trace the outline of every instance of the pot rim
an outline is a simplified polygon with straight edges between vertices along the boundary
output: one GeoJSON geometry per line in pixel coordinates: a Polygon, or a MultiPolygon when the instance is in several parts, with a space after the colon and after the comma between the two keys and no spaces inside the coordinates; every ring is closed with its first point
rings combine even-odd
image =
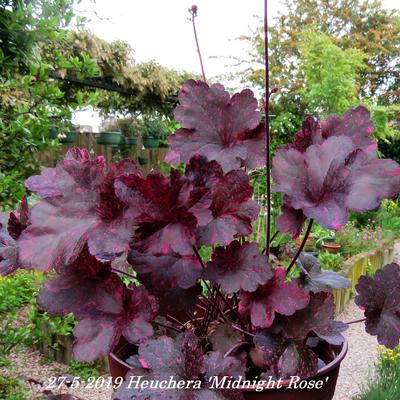
{"type": "Polygon", "coordinates": [[[336,248],[338,248],[342,246],[338,243],[332,242],[322,242],[322,246],[336,248]]]}
{"type": "MultiPolygon", "coordinates": [[[[320,376],[328,373],[340,364],[345,357],[348,351],[348,342],[346,338],[344,338],[344,341],[341,346],[342,346],[340,351],[333,360],[318,370],[316,374],[312,377],[306,379],[316,378],[320,376]]],[[[110,353],[108,356],[125,367],[132,370],[132,366],[128,364],[119,358],[113,353],[110,353]]],[[[289,386],[291,379],[285,379],[281,381],[281,387],[283,388],[289,386]]],[[[254,391],[254,388],[242,388],[241,391],[254,391]]],[[[271,387],[270,389],[267,384],[262,388],[270,391],[271,387]]],[[[341,345],[336,345],[334,347],[338,347],[341,345]]]]}

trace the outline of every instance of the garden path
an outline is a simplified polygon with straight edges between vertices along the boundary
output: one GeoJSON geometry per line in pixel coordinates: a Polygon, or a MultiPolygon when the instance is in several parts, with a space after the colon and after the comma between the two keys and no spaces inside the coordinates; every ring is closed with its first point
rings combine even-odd
{"type": "MultiPolygon", "coordinates": [[[[351,325],[344,335],[348,339],[349,350],[347,355],[342,363],[337,384],[336,392],[333,400],[351,400],[355,397],[360,394],[360,388],[367,383],[370,378],[374,368],[374,363],[377,358],[377,344],[376,337],[371,336],[365,332],[364,323],[357,323],[351,325]]],[[[338,320],[345,322],[363,318],[363,312],[355,304],[353,299],[347,305],[343,313],[339,316],[338,320]]],[[[395,243],[395,249],[394,261],[400,264],[400,241],[395,243]]]]}

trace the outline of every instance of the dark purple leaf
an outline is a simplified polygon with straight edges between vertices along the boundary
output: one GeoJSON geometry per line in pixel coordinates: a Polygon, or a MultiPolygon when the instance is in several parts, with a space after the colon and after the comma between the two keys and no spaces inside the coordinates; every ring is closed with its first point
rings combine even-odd
{"type": "Polygon", "coordinates": [[[41,175],[29,178],[26,183],[27,187],[45,197],[31,209],[30,219],[31,223],[22,234],[19,240],[20,250],[20,261],[28,268],[36,268],[45,271],[53,267],[71,264],[81,252],[84,245],[88,242],[91,253],[106,258],[114,258],[120,253],[128,249],[133,230],[132,222],[124,218],[124,206],[114,194],[114,182],[117,176],[129,173],[138,174],[134,162],[125,160],[107,168],[102,157],[91,160],[88,153],[83,150],[73,149],[68,152],[64,160],[59,163],[56,168],[44,170],[41,175]]]}
{"type": "Polygon", "coordinates": [[[267,366],[272,367],[276,365],[279,359],[285,350],[287,346],[287,340],[281,335],[277,335],[263,330],[255,335],[253,339],[255,347],[260,351],[264,362],[267,366]]]}
{"type": "Polygon", "coordinates": [[[363,106],[358,106],[357,108],[351,109],[341,116],[334,114],[328,116],[326,120],[321,123],[314,117],[310,116],[306,118],[303,124],[303,129],[296,134],[295,139],[295,147],[303,153],[313,144],[320,144],[331,136],[345,136],[351,139],[356,148],[360,148],[369,153],[375,154],[377,149],[377,145],[372,136],[374,126],[370,116],[370,112],[363,106]]]}
{"type": "Polygon", "coordinates": [[[311,332],[315,333],[319,337],[329,343],[335,345],[339,345],[343,343],[344,339],[341,333],[347,329],[347,325],[343,323],[334,320],[335,306],[332,293],[321,293],[310,294],[310,301],[306,308],[297,311],[291,316],[280,317],[278,324],[281,326],[286,337],[299,341],[304,341],[311,332]]]}
{"type": "Polygon", "coordinates": [[[350,138],[343,136],[332,136],[319,145],[312,145],[303,153],[291,147],[279,148],[273,162],[272,175],[277,184],[273,191],[284,193],[292,208],[300,210],[309,218],[313,218],[321,225],[327,228],[337,230],[348,221],[348,210],[366,211],[377,207],[381,199],[392,197],[400,191],[400,167],[395,161],[378,159],[355,147],[350,138]]]}
{"type": "Polygon", "coordinates": [[[265,284],[261,286],[254,292],[241,292],[239,306],[239,312],[244,315],[250,315],[252,324],[257,327],[265,328],[271,326],[274,320],[276,312],[283,315],[292,315],[298,310],[302,309],[307,306],[309,299],[309,295],[302,290],[295,281],[289,282],[285,282],[286,270],[282,268],[278,268],[274,270],[274,277],[265,284]]]}
{"type": "Polygon", "coordinates": [[[207,268],[204,273],[204,278],[220,285],[223,290],[228,293],[235,293],[241,290],[252,292],[256,290],[259,285],[264,284],[273,277],[273,273],[265,255],[261,254],[257,243],[248,243],[240,244],[240,242],[235,240],[225,248],[217,247],[212,254],[212,260],[207,263],[207,268]]]}
{"type": "Polygon", "coordinates": [[[129,253],[128,260],[138,274],[152,274],[152,280],[161,284],[164,282],[173,283],[185,289],[192,287],[196,282],[202,273],[202,266],[194,253],[188,256],[178,254],[172,252],[168,254],[154,255],[144,254],[134,250],[129,253]]]}
{"type": "Polygon", "coordinates": [[[124,384],[118,389],[113,398],[115,400],[139,399],[144,400],[168,399],[175,400],[204,400],[243,399],[228,391],[214,390],[209,389],[208,381],[210,377],[226,377],[230,379],[244,376],[244,367],[241,361],[232,357],[223,357],[219,352],[212,352],[204,356],[202,352],[198,338],[191,332],[186,332],[179,335],[176,340],[166,336],[153,339],[139,346],[139,360],[143,369],[128,372],[124,384]],[[188,383],[192,380],[192,385],[184,390],[155,388],[136,389],[133,384],[129,389],[129,383],[131,376],[141,375],[144,380],[154,380],[159,382],[163,380],[169,381],[171,376],[174,381],[184,380],[188,383]],[[193,388],[193,380],[200,380],[201,388],[193,388]]]}
{"type": "Polygon", "coordinates": [[[38,295],[37,301],[40,307],[54,316],[62,316],[72,312],[79,318],[82,313],[90,312],[91,308],[95,308],[97,304],[97,299],[108,296],[115,291],[120,291],[124,289],[124,285],[120,278],[114,273],[112,273],[110,263],[102,263],[89,253],[86,246],[77,259],[70,265],[56,268],[57,274],[54,278],[50,278],[44,285],[38,295]]]}
{"type": "Polygon", "coordinates": [[[200,192],[194,189],[194,185],[187,177],[181,176],[177,170],[171,170],[170,180],[159,173],[152,172],[145,179],[133,175],[122,177],[115,184],[117,194],[122,201],[129,204],[129,212],[134,218],[135,223],[138,227],[135,234],[136,248],[143,252],[153,254],[167,254],[173,252],[183,255],[192,255],[195,242],[195,231],[198,225],[207,224],[211,219],[211,213],[208,209],[211,203],[211,199],[208,192],[200,192]]]}
{"type": "Polygon", "coordinates": [[[18,210],[14,212],[10,212],[8,223],[8,231],[10,235],[14,240],[18,240],[23,231],[26,229],[30,222],[29,219],[29,212],[28,203],[25,195],[21,202],[18,210]]]}
{"type": "Polygon", "coordinates": [[[378,343],[392,349],[399,344],[400,334],[400,265],[392,263],[377,271],[374,277],[361,276],[356,287],[357,294],[354,302],[364,310],[366,331],[370,334],[377,337],[378,343]]]}
{"type": "Polygon", "coordinates": [[[169,314],[181,320],[183,316],[185,322],[187,319],[187,312],[192,312],[196,309],[196,305],[198,302],[198,297],[202,292],[202,288],[200,284],[197,284],[188,289],[184,289],[176,285],[176,282],[161,281],[150,274],[143,274],[138,276],[139,281],[145,285],[152,294],[158,298],[159,302],[159,315],[165,315],[169,314]]]}
{"type": "Polygon", "coordinates": [[[297,210],[292,207],[285,201],[281,209],[281,215],[278,216],[276,220],[276,226],[277,230],[291,234],[293,239],[297,238],[300,234],[304,223],[306,218],[302,210],[300,209],[297,210]]]}
{"type": "Polygon", "coordinates": [[[259,204],[252,200],[252,189],[247,174],[242,171],[231,171],[221,179],[213,194],[213,201],[211,205],[212,215],[212,219],[209,224],[198,228],[197,233],[197,244],[210,246],[218,243],[222,245],[227,245],[237,236],[246,236],[252,232],[252,222],[258,217],[259,209],[259,204]]]}
{"type": "Polygon", "coordinates": [[[180,105],[176,108],[174,114],[176,119],[183,127],[169,138],[170,149],[165,159],[166,162],[175,163],[187,163],[193,155],[198,154],[219,162],[225,173],[238,168],[243,164],[254,168],[264,166],[265,158],[262,151],[265,145],[260,144],[260,135],[257,129],[260,123],[261,116],[257,109],[257,102],[251,90],[245,90],[231,97],[221,84],[215,84],[210,87],[203,81],[187,80],[183,86],[179,94],[180,105]],[[254,146],[258,147],[257,152],[253,152],[254,146]]]}
{"type": "Polygon", "coordinates": [[[301,287],[308,292],[320,292],[329,291],[333,289],[340,289],[349,288],[351,284],[350,280],[338,273],[330,270],[321,270],[321,266],[317,258],[310,254],[302,253],[298,259],[298,263],[302,269],[298,280],[301,287]]]}
{"type": "Polygon", "coordinates": [[[318,369],[318,357],[311,349],[301,342],[296,342],[292,341],[288,346],[281,356],[278,364],[279,376],[283,378],[289,378],[293,376],[299,376],[304,379],[314,376],[318,369]]]}
{"type": "Polygon", "coordinates": [[[139,344],[144,341],[153,334],[153,329],[150,321],[156,316],[158,309],[158,305],[156,299],[151,295],[147,291],[143,286],[136,287],[132,286],[128,288],[123,287],[115,287],[113,291],[105,292],[103,296],[96,298],[96,304],[80,316],[81,318],[74,329],[75,342],[73,351],[74,357],[77,361],[93,361],[101,356],[108,355],[113,349],[119,341],[122,334],[129,343],[139,344]]]}
{"type": "Polygon", "coordinates": [[[13,273],[19,268],[18,257],[18,246],[16,242],[10,235],[8,229],[8,223],[10,214],[5,212],[0,212],[0,276],[5,276],[13,273]]]}

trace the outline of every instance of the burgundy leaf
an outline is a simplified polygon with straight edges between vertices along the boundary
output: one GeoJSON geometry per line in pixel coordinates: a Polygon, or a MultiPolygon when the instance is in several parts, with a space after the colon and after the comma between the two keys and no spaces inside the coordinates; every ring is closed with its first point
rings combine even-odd
{"type": "Polygon", "coordinates": [[[257,327],[265,328],[271,326],[274,320],[276,312],[283,315],[292,315],[298,310],[303,309],[308,303],[309,299],[309,295],[302,290],[295,281],[289,282],[285,282],[286,272],[284,268],[278,268],[274,270],[274,277],[265,284],[261,286],[254,292],[241,292],[239,306],[239,312],[244,315],[250,315],[252,324],[257,327]]]}
{"type": "Polygon", "coordinates": [[[5,276],[14,273],[20,266],[18,259],[18,247],[17,243],[10,235],[8,229],[8,222],[10,217],[10,213],[0,212],[0,276],[5,276]]]}
{"type": "Polygon", "coordinates": [[[263,330],[255,335],[253,339],[255,347],[261,352],[264,362],[267,366],[272,367],[276,365],[279,359],[283,353],[286,349],[287,345],[287,340],[281,335],[277,335],[263,330]]]}
{"type": "Polygon", "coordinates": [[[276,220],[276,227],[279,231],[289,233],[291,234],[293,239],[297,238],[300,234],[304,223],[306,219],[305,215],[301,209],[296,210],[288,204],[285,200],[281,210],[281,215],[278,216],[276,220]]]}
{"type": "Polygon", "coordinates": [[[115,291],[119,291],[123,290],[124,285],[120,278],[114,273],[112,273],[110,263],[103,263],[98,260],[88,252],[87,245],[77,259],[70,266],[56,267],[57,275],[46,282],[38,295],[37,301],[40,307],[54,316],[62,316],[72,312],[79,318],[81,314],[89,311],[97,306],[97,300],[107,296],[115,291]]]}
{"type": "Polygon", "coordinates": [[[171,170],[171,175],[169,179],[160,174],[154,172],[143,178],[133,175],[121,177],[115,184],[117,194],[122,201],[129,204],[128,214],[132,216],[137,226],[135,234],[136,248],[143,252],[154,254],[167,254],[173,252],[185,255],[192,255],[195,242],[195,231],[198,225],[205,224],[211,220],[211,213],[208,209],[211,203],[211,199],[207,192],[200,192],[194,189],[193,183],[186,177],[180,175],[179,171],[171,170]]]}
{"type": "Polygon", "coordinates": [[[185,289],[192,287],[202,274],[202,266],[194,253],[191,255],[186,256],[171,252],[167,254],[154,255],[143,253],[134,250],[129,253],[128,260],[138,274],[152,274],[152,280],[161,284],[161,282],[173,283],[185,289]]]}
{"type": "Polygon", "coordinates": [[[30,224],[22,234],[19,240],[20,250],[20,261],[28,268],[37,268],[46,272],[49,268],[71,264],[81,252],[86,242],[88,242],[91,253],[106,258],[112,258],[129,248],[129,244],[133,231],[132,222],[125,220],[124,206],[114,194],[114,181],[117,176],[129,173],[137,174],[136,165],[131,161],[124,161],[107,168],[102,157],[97,157],[92,161],[86,151],[74,149],[68,152],[64,161],[60,162],[56,168],[44,170],[41,175],[29,178],[26,183],[27,187],[46,197],[38,203],[31,209],[30,224]]]}
{"type": "Polygon", "coordinates": [[[379,343],[389,348],[393,348],[399,344],[400,334],[400,265],[392,263],[377,271],[374,277],[362,276],[355,287],[358,294],[355,299],[356,304],[364,310],[366,331],[370,334],[377,337],[379,343]]]}
{"type": "Polygon", "coordinates": [[[30,222],[29,219],[29,212],[28,203],[25,195],[21,202],[18,210],[14,212],[10,212],[8,223],[8,231],[10,235],[14,240],[18,240],[24,230],[26,229],[30,222]]]}
{"type": "Polygon", "coordinates": [[[128,288],[123,287],[115,287],[113,291],[107,292],[104,296],[96,298],[96,304],[89,310],[85,313],[80,312],[87,315],[80,315],[81,318],[73,331],[75,338],[74,347],[73,351],[74,357],[77,361],[93,361],[101,356],[107,355],[111,352],[118,342],[122,334],[128,342],[137,344],[144,341],[153,334],[153,329],[150,321],[156,316],[158,309],[158,305],[156,299],[151,295],[147,291],[143,286],[137,287],[132,286],[128,288]]]}
{"type": "Polygon", "coordinates": [[[261,116],[257,109],[257,102],[251,90],[245,90],[231,97],[221,84],[215,84],[210,87],[203,81],[187,80],[183,86],[179,94],[180,105],[176,108],[174,114],[177,121],[181,124],[182,128],[169,138],[170,149],[165,159],[166,162],[175,163],[187,163],[193,155],[198,154],[205,156],[210,160],[215,160],[220,163],[225,173],[240,168],[242,163],[250,165],[254,168],[264,166],[265,158],[262,154],[261,148],[253,155],[253,142],[260,143],[259,131],[253,132],[260,124],[261,116]]]}
{"type": "Polygon", "coordinates": [[[202,288],[199,283],[193,286],[188,289],[184,289],[176,285],[176,281],[169,282],[164,280],[160,280],[153,275],[149,274],[142,274],[138,276],[139,281],[145,285],[152,294],[158,298],[159,302],[159,314],[164,316],[169,314],[181,320],[183,315],[184,323],[187,319],[187,312],[193,312],[196,308],[199,296],[202,292],[202,288]]]}
{"type": "Polygon", "coordinates": [[[292,341],[288,346],[280,358],[278,366],[279,370],[279,376],[283,378],[289,378],[293,376],[299,376],[304,379],[314,376],[318,369],[318,357],[311,349],[301,342],[296,342],[292,341]]]}
{"type": "Polygon", "coordinates": [[[244,290],[250,292],[254,292],[258,286],[264,284],[273,277],[273,273],[265,255],[261,254],[257,243],[248,243],[240,244],[240,242],[235,240],[225,248],[217,247],[212,254],[212,260],[207,263],[207,268],[204,273],[204,278],[220,285],[222,289],[228,293],[235,293],[240,290],[244,290]]]}
{"type": "Polygon", "coordinates": [[[301,267],[302,270],[298,279],[299,285],[308,292],[328,292],[334,289],[342,289],[351,287],[351,283],[349,279],[346,278],[342,275],[334,271],[328,270],[321,270],[321,266],[319,260],[311,254],[302,253],[298,259],[298,263],[301,267]]]}
{"type": "Polygon", "coordinates": [[[335,306],[332,293],[321,292],[314,294],[310,294],[310,301],[306,308],[297,311],[291,316],[280,317],[278,324],[281,326],[286,337],[299,341],[304,341],[311,332],[315,333],[319,337],[329,343],[335,345],[339,345],[343,343],[344,339],[341,333],[347,329],[347,325],[343,323],[334,320],[335,306]]]}
{"type": "Polygon", "coordinates": [[[205,226],[199,227],[197,231],[197,244],[210,246],[218,243],[222,245],[227,245],[237,236],[246,236],[252,232],[252,223],[258,216],[259,210],[259,206],[255,201],[251,200],[252,194],[252,189],[247,174],[242,171],[231,171],[221,179],[213,194],[213,201],[211,205],[212,215],[212,219],[210,223],[205,226]]]}
{"type": "Polygon", "coordinates": [[[348,221],[348,210],[366,211],[377,207],[381,199],[395,196],[400,190],[400,166],[394,161],[375,158],[355,146],[349,137],[343,136],[332,136],[319,145],[312,145],[303,153],[289,147],[279,148],[273,162],[272,175],[277,184],[273,191],[285,193],[286,199],[295,210],[301,210],[306,217],[313,218],[321,225],[327,228],[337,230],[348,221]]]}
{"type": "Polygon", "coordinates": [[[372,136],[374,128],[369,111],[364,106],[358,106],[357,108],[348,110],[342,117],[336,114],[329,115],[327,119],[320,124],[316,118],[311,116],[307,117],[303,124],[303,129],[296,134],[295,139],[295,147],[303,153],[313,144],[320,144],[331,136],[345,136],[351,139],[356,148],[360,148],[372,155],[376,154],[377,145],[372,136]]]}
{"type": "Polygon", "coordinates": [[[146,380],[152,380],[159,381],[172,379],[176,381],[183,380],[190,386],[184,390],[172,389],[165,390],[159,387],[147,387],[140,390],[133,385],[129,386],[130,378],[139,372],[134,370],[129,372],[123,384],[114,395],[113,400],[126,400],[130,399],[153,400],[163,398],[181,400],[197,399],[202,400],[221,400],[234,397],[224,396],[220,390],[209,390],[208,385],[209,377],[218,376],[237,377],[244,374],[244,369],[240,361],[231,357],[224,358],[220,353],[212,352],[204,356],[201,350],[198,338],[191,332],[186,332],[179,335],[175,341],[171,337],[162,336],[156,339],[151,339],[146,343],[139,346],[139,360],[143,368],[139,374],[146,380]],[[202,383],[200,388],[193,388],[189,383],[199,379],[202,383]]]}

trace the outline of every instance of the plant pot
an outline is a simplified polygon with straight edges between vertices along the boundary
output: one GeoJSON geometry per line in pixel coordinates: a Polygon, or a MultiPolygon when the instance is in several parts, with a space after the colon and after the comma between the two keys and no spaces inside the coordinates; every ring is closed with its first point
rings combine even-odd
{"type": "Polygon", "coordinates": [[[67,133],[65,138],[61,138],[60,137],[59,142],[65,144],[70,144],[75,143],[77,135],[77,132],[75,131],[71,131],[67,133]]]}
{"type": "Polygon", "coordinates": [[[160,142],[158,138],[150,137],[145,137],[147,138],[143,138],[143,144],[145,148],[150,149],[154,149],[159,147],[159,142],[160,142]]]}
{"type": "Polygon", "coordinates": [[[141,165],[145,165],[149,164],[149,159],[146,157],[140,157],[139,155],[138,159],[138,163],[141,165]]]}
{"type": "Polygon", "coordinates": [[[100,144],[110,146],[119,146],[119,145],[124,143],[124,139],[123,135],[119,132],[106,132],[105,131],[98,133],[96,136],[96,140],[97,144],[100,144]]]}
{"type": "Polygon", "coordinates": [[[130,146],[136,146],[137,144],[137,138],[135,137],[126,137],[125,140],[125,145],[130,146]]]}
{"type": "MultiPolygon", "coordinates": [[[[314,236],[310,235],[309,235],[306,241],[305,248],[306,249],[312,249],[314,245],[314,236]]],[[[301,244],[303,239],[302,237],[298,237],[295,242],[296,246],[299,247],[300,247],[301,244]]]]}
{"type": "Polygon", "coordinates": [[[341,245],[337,243],[331,242],[324,242],[326,241],[322,242],[322,248],[329,253],[334,254],[339,253],[341,249],[341,245]]]}
{"type": "MultiPolygon", "coordinates": [[[[245,399],[258,400],[332,400],[335,392],[336,384],[341,362],[347,354],[348,347],[347,340],[340,346],[332,346],[325,343],[318,348],[318,353],[321,359],[325,361],[326,365],[318,370],[317,374],[314,377],[302,380],[303,384],[311,382],[322,381],[320,389],[300,388],[289,388],[291,381],[290,379],[282,380],[281,388],[277,389],[271,389],[265,386],[262,391],[256,392],[256,389],[243,389],[242,391],[245,399]]],[[[122,341],[117,347],[115,351],[109,355],[109,366],[113,381],[120,377],[125,378],[126,374],[132,367],[117,356],[129,348],[134,352],[136,348],[132,345],[128,345],[126,341],[122,341]]]]}

